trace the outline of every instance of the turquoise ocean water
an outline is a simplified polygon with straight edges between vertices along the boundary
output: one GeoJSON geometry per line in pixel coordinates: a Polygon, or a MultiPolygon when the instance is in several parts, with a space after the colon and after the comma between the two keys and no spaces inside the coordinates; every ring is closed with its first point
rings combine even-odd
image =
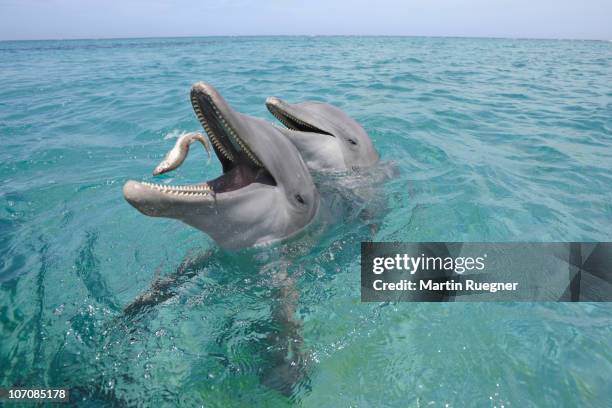
{"type": "MultiPolygon", "coordinates": [[[[121,40],[0,42],[0,385],[59,386],[71,388],[73,404],[85,406],[182,405],[186,406],[423,407],[459,407],[612,406],[612,306],[608,304],[491,304],[361,304],[359,293],[359,241],[544,241],[612,241],[612,42],[360,37],[255,37],[121,40]],[[349,184],[368,181],[318,175],[327,215],[307,235],[269,249],[231,253],[219,250],[207,236],[173,220],[146,218],[122,200],[121,187],[128,178],[152,180],[151,171],[181,133],[200,129],[187,98],[191,83],[201,80],[214,84],[237,111],[272,120],[263,103],[270,94],[292,101],[314,99],[336,104],[358,120],[370,134],[385,163],[397,169],[397,175],[376,189],[376,199],[365,203],[353,198],[349,184]],[[182,261],[205,254],[204,260],[169,286],[167,299],[126,314],[122,310],[159,277],[174,276],[182,261]],[[370,205],[376,230],[354,215],[370,205]],[[279,310],[290,310],[290,319],[279,318],[279,310]]],[[[198,182],[219,173],[219,163],[195,148],[181,169],[160,179],[175,184],[198,182]]]]}

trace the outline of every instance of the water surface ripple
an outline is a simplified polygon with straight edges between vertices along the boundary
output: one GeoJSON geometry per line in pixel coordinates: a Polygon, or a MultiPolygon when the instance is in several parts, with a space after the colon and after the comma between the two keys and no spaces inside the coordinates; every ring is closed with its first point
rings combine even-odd
{"type": "MultiPolygon", "coordinates": [[[[470,406],[612,406],[612,321],[610,304],[361,304],[359,300],[359,240],[369,239],[384,241],[611,241],[612,234],[612,42],[372,37],[220,37],[129,40],[0,42],[0,385],[61,386],[72,388],[74,405],[299,406],[310,407],[375,406],[379,407],[470,406]],[[189,86],[200,79],[213,83],[238,111],[272,120],[264,106],[265,96],[274,95],[292,101],[312,99],[332,102],[356,118],[368,131],[386,163],[393,163],[399,174],[376,191],[373,229],[358,215],[373,202],[361,202],[332,176],[318,180],[325,195],[327,218],[301,239],[264,251],[223,252],[203,234],[175,221],[146,218],[123,201],[120,187],[129,178],[151,179],[150,172],[181,133],[199,129],[188,99],[189,86]],[[177,281],[166,301],[125,315],[121,310],[160,277],[171,276],[185,258],[196,258],[208,250],[209,256],[177,281]],[[301,370],[293,370],[282,357],[288,352],[299,356],[301,370]]],[[[162,178],[163,182],[188,183],[219,173],[219,164],[196,149],[181,169],[162,178]]]]}

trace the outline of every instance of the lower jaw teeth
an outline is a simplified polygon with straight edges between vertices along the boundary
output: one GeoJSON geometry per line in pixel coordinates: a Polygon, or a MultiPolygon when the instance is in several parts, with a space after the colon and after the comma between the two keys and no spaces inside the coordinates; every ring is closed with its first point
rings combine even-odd
{"type": "Polygon", "coordinates": [[[145,182],[142,182],[142,184],[152,189],[165,193],[181,196],[205,196],[214,194],[213,190],[206,184],[202,185],[188,186],[181,186],[163,185],[145,182]]]}

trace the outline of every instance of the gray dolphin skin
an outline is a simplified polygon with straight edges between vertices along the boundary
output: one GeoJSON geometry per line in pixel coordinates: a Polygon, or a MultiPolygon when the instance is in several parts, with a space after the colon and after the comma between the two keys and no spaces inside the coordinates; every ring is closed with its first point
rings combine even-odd
{"type": "Polygon", "coordinates": [[[224,248],[235,249],[271,243],[294,235],[308,225],[316,214],[319,206],[319,195],[308,170],[297,149],[282,133],[279,129],[266,121],[235,112],[211,85],[197,82],[191,89],[191,100],[194,111],[212,143],[213,149],[222,166],[222,175],[206,182],[191,185],[175,186],[149,183],[130,180],[123,187],[124,198],[144,215],[177,219],[206,233],[224,248]]]}
{"type": "Polygon", "coordinates": [[[266,106],[271,113],[288,128],[281,130],[296,146],[309,168],[315,170],[348,170],[369,167],[377,163],[379,159],[379,155],[365,130],[353,119],[335,106],[325,103],[309,101],[292,104],[275,97],[269,97],[266,101],[266,106]]]}

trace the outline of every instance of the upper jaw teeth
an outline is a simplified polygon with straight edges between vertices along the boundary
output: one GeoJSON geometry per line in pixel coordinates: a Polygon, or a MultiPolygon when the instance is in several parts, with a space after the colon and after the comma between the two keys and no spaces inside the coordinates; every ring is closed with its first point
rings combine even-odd
{"type": "MultiPolygon", "coordinates": [[[[232,144],[236,150],[240,150],[244,152],[251,161],[259,167],[264,167],[261,163],[247,146],[245,142],[241,139],[232,127],[223,116],[209,96],[205,96],[208,98],[216,116],[220,123],[226,131],[232,144]]],[[[232,162],[236,161],[234,154],[226,149],[220,141],[218,136],[211,129],[203,114],[197,97],[194,94],[191,99],[194,110],[198,118],[212,142],[217,149],[224,157],[232,162]]]]}
{"type": "Polygon", "coordinates": [[[290,121],[292,121],[300,125],[316,131],[317,129],[313,126],[299,119],[285,111],[279,108],[274,106],[270,111],[277,119],[290,129],[295,130],[299,129],[290,121]]]}
{"type": "Polygon", "coordinates": [[[162,192],[175,195],[182,196],[186,195],[189,196],[202,196],[213,195],[214,193],[210,186],[208,184],[196,185],[191,185],[177,186],[156,184],[154,183],[142,182],[140,183],[152,189],[162,192]]]}
{"type": "Polygon", "coordinates": [[[192,101],[192,105],[198,119],[204,128],[210,139],[212,143],[223,156],[227,159],[233,162],[235,161],[233,154],[224,148],[223,144],[220,142],[218,138],[210,128],[203,114],[196,96],[192,96],[191,101],[192,101]]]}

